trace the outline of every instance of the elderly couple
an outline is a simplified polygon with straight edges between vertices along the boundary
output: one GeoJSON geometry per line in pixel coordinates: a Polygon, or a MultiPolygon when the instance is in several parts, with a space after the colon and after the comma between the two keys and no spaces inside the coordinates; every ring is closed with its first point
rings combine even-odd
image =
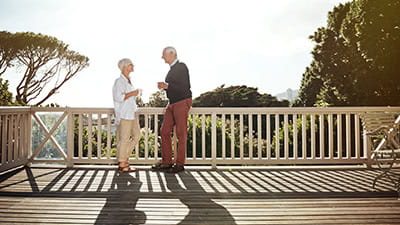
{"type": "MultiPolygon", "coordinates": [[[[165,171],[169,173],[177,173],[183,171],[186,157],[187,129],[187,123],[188,113],[192,105],[192,94],[190,88],[190,82],[188,69],[184,63],[178,61],[176,49],[172,47],[166,47],[162,53],[162,58],[166,63],[170,65],[170,69],[166,77],[164,82],[157,83],[159,89],[166,90],[169,103],[166,107],[163,121],[161,129],[162,160],[151,167],[154,170],[161,171],[165,171]],[[174,126],[176,126],[176,132],[178,140],[178,149],[175,164],[173,163],[172,158],[171,134],[174,126]]],[[[134,71],[134,66],[131,60],[125,58],[119,61],[118,66],[121,71],[120,77],[116,79],[113,88],[113,97],[117,128],[117,140],[118,160],[119,164],[118,171],[123,172],[132,172],[137,171],[129,167],[129,158],[134,148],[140,139],[140,131],[139,118],[137,113],[136,97],[141,94],[141,89],[135,89],[131,82],[129,74],[134,71]]]]}

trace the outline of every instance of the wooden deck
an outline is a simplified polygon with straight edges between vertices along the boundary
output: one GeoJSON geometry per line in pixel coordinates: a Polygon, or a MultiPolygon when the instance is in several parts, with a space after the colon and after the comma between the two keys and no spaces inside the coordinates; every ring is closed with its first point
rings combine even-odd
{"type": "Polygon", "coordinates": [[[22,168],[0,176],[0,224],[177,224],[400,224],[400,200],[392,184],[385,180],[379,181],[376,190],[372,190],[372,181],[378,171],[359,168],[315,168],[259,169],[210,170],[194,168],[189,168],[183,173],[174,175],[143,169],[133,174],[117,174],[114,168],[59,168],[22,168]]]}

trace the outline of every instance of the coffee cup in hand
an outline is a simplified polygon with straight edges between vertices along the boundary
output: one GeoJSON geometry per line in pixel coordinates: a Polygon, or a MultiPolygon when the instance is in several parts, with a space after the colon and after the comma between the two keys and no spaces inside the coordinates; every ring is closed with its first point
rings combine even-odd
{"type": "Polygon", "coordinates": [[[142,96],[142,91],[143,93],[142,89],[137,89],[138,93],[137,96],[140,96],[138,97],[142,96]]]}

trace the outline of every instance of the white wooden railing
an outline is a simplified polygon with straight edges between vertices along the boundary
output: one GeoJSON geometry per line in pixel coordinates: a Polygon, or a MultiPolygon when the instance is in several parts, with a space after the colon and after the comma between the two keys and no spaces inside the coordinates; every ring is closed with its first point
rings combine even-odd
{"type": "Polygon", "coordinates": [[[31,109],[28,107],[0,107],[0,151],[1,157],[0,172],[10,169],[14,167],[28,163],[28,157],[31,151],[31,109]]]}
{"type": "MultiPolygon", "coordinates": [[[[187,164],[216,165],[253,165],[324,164],[370,164],[370,150],[360,124],[359,113],[372,111],[377,112],[383,111],[394,112],[400,114],[400,107],[336,107],[332,108],[192,108],[189,117],[189,146],[187,156],[187,164]]],[[[1,160],[0,171],[25,164],[34,163],[64,163],[69,166],[76,164],[115,164],[115,128],[112,108],[60,108],[0,107],[1,151],[1,160]],[[52,158],[39,156],[47,144],[59,156],[52,158]],[[55,114],[59,116],[51,126],[42,120],[42,114],[55,114]],[[65,128],[65,137],[61,139],[65,144],[60,144],[60,138],[55,136],[56,130],[65,128]],[[41,137],[35,134],[39,129],[45,135],[41,137]]],[[[161,157],[159,131],[162,120],[163,108],[140,108],[140,117],[143,137],[140,146],[135,146],[134,155],[130,160],[132,164],[152,164],[161,157]]]]}

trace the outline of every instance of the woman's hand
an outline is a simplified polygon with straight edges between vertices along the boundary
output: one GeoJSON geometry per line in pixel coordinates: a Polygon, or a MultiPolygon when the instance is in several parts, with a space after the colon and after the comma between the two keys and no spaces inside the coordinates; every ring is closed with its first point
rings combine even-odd
{"type": "Polygon", "coordinates": [[[140,92],[140,89],[137,89],[131,92],[126,93],[125,96],[124,100],[125,100],[133,96],[138,96],[140,92]]]}

